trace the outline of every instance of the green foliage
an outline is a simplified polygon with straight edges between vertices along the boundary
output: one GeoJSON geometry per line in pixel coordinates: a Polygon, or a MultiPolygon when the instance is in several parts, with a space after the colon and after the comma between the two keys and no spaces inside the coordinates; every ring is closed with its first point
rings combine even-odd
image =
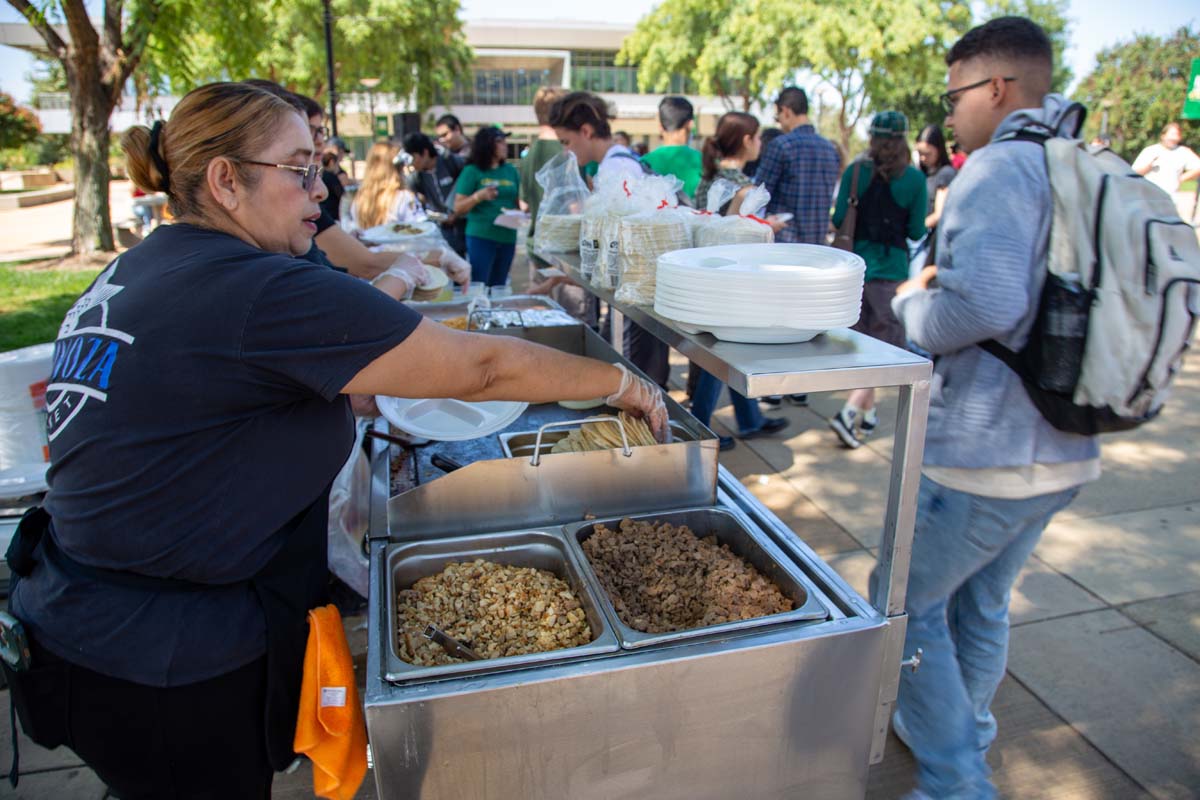
{"type": "Polygon", "coordinates": [[[1158,141],[1161,128],[1171,121],[1180,121],[1186,142],[1200,136],[1200,122],[1179,120],[1189,78],[1192,58],[1200,57],[1200,30],[1190,25],[1180,28],[1168,37],[1137,35],[1129,41],[1104,50],[1098,54],[1096,67],[1080,83],[1073,97],[1088,106],[1090,112],[1085,127],[1084,137],[1090,138],[1098,134],[1106,105],[1108,113],[1108,131],[1114,150],[1130,161],[1145,147],[1158,141]]]}
{"type": "MultiPolygon", "coordinates": [[[[265,77],[308,95],[328,100],[322,0],[273,0],[259,3],[243,3],[214,20],[211,14],[192,20],[183,33],[172,30],[170,47],[183,52],[182,64],[171,64],[155,55],[151,62],[158,73],[148,73],[150,85],[161,85],[166,76],[177,93],[209,80],[265,77]],[[231,59],[230,47],[239,49],[231,59]]],[[[417,0],[332,0],[336,77],[339,93],[359,91],[359,79],[370,76],[383,79],[376,91],[404,97],[414,93],[420,106],[428,106],[451,89],[455,78],[470,68],[474,56],[465,40],[457,1],[434,3],[417,0]]]]}
{"type": "Polygon", "coordinates": [[[95,278],[100,270],[46,270],[22,268],[12,264],[0,264],[0,352],[55,340],[65,313],[95,278]]]}
{"type": "Polygon", "coordinates": [[[1067,0],[990,0],[979,19],[974,18],[969,0],[860,0],[854,3],[831,0],[677,0],[662,4],[640,20],[634,32],[626,38],[618,60],[637,65],[642,91],[666,91],[673,76],[682,75],[698,83],[701,92],[715,94],[748,110],[755,102],[768,102],[778,90],[789,84],[806,85],[812,97],[824,93],[834,106],[821,108],[822,123],[847,152],[854,152],[854,128],[868,113],[893,108],[905,112],[914,128],[944,120],[938,97],[945,89],[945,54],[953,43],[974,24],[1001,14],[1024,14],[1045,27],[1054,45],[1056,56],[1055,88],[1061,90],[1072,78],[1062,59],[1070,27],[1065,15],[1067,0]]]}
{"type": "MultiPolygon", "coordinates": [[[[900,106],[914,87],[938,88],[944,75],[944,65],[936,60],[969,24],[969,8],[963,3],[941,3],[936,0],[872,0],[846,5],[825,1],[804,3],[810,14],[796,32],[783,38],[785,55],[794,63],[799,62],[823,81],[820,87],[833,90],[839,105],[838,126],[842,148],[848,151],[854,126],[870,111],[900,106]]],[[[771,0],[784,6],[788,0],[771,0]]]]}
{"type": "Polygon", "coordinates": [[[32,86],[31,103],[36,107],[40,97],[45,94],[62,93],[68,90],[66,74],[61,62],[56,59],[35,56],[34,68],[24,76],[32,86]]]}
{"type": "Polygon", "coordinates": [[[16,148],[33,141],[41,132],[40,125],[35,115],[28,109],[17,105],[10,95],[0,92],[0,148],[16,148]]]}
{"type": "Polygon", "coordinates": [[[632,33],[626,37],[617,58],[617,64],[638,64],[639,89],[646,92],[667,92],[674,75],[686,75],[696,83],[701,93],[719,96],[731,105],[736,99],[745,107],[763,95],[767,86],[752,75],[756,53],[741,53],[726,23],[736,13],[740,13],[747,4],[746,0],[675,0],[662,4],[640,20],[632,33]]]}
{"type": "Polygon", "coordinates": [[[1047,33],[1053,49],[1054,67],[1051,86],[1052,91],[1061,93],[1065,92],[1074,76],[1072,71],[1065,59],[1065,52],[1068,45],[1071,23],[1066,16],[1069,0],[990,0],[986,5],[983,12],[981,22],[1001,16],[1024,16],[1036,23],[1047,33]]]}

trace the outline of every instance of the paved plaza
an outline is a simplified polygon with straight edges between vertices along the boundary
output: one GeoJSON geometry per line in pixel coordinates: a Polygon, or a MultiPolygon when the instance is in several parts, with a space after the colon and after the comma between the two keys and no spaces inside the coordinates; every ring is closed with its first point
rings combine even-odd
{"type": "MultiPolygon", "coordinates": [[[[1192,355],[1161,418],[1137,431],[1103,438],[1104,477],[1084,489],[1074,504],[1052,522],[1017,584],[1012,601],[1013,628],[1008,674],[995,703],[1000,735],[989,756],[1003,798],[1111,799],[1200,797],[1200,516],[1200,357],[1192,355]]],[[[841,395],[814,395],[808,408],[786,406],[766,413],[787,416],[792,424],[781,436],[740,442],[720,462],[862,593],[879,544],[890,461],[895,392],[883,391],[880,433],[855,452],[838,447],[825,419],[841,406],[841,395]]],[[[21,786],[14,794],[5,782],[0,797],[100,800],[104,785],[67,750],[44,751],[25,741],[21,744],[21,786]]],[[[0,214],[0,263],[60,246],[69,233],[70,203],[61,203],[0,214]]],[[[869,799],[898,798],[914,785],[912,758],[892,736],[883,762],[871,769],[869,799]]],[[[276,798],[312,797],[308,766],[276,780],[276,798]]],[[[114,221],[128,217],[128,183],[114,184],[114,221]]],[[[714,428],[724,435],[734,424],[728,404],[714,416],[714,428]]],[[[0,759],[6,771],[9,750],[7,725],[0,725],[0,759]]],[[[8,718],[8,691],[0,692],[0,718],[8,718]]],[[[358,797],[376,797],[370,775],[358,797]]],[[[683,363],[678,362],[673,379],[681,388],[683,363]]],[[[523,278],[526,266],[517,263],[512,274],[523,278]]]]}

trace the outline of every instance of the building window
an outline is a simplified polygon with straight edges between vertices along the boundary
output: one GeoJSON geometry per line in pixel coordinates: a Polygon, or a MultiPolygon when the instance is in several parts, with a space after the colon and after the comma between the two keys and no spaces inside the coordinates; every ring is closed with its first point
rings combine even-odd
{"type": "Polygon", "coordinates": [[[456,82],[449,101],[453,105],[530,105],[538,88],[551,83],[551,73],[550,69],[536,70],[514,69],[474,69],[469,82],[456,82]]]}
{"type": "MultiPolygon", "coordinates": [[[[621,93],[641,93],[637,81],[637,66],[619,66],[615,63],[616,51],[574,51],[571,56],[572,62],[572,89],[594,92],[621,93]]],[[[668,92],[672,94],[698,94],[695,82],[682,76],[674,76],[670,82],[668,92]]]]}
{"type": "Polygon", "coordinates": [[[615,62],[616,53],[612,51],[573,51],[572,56],[572,88],[578,90],[609,93],[635,93],[639,91],[637,83],[637,68],[633,66],[618,66],[615,62]]]}

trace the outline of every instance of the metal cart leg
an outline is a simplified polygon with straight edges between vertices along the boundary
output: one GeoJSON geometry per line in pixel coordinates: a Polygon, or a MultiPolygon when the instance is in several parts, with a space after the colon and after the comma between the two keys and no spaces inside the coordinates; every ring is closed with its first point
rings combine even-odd
{"type": "Polygon", "coordinates": [[[892,708],[898,693],[900,670],[908,654],[903,653],[907,619],[904,609],[916,512],[916,505],[925,438],[930,386],[928,379],[910,385],[900,387],[895,446],[889,485],[889,493],[878,567],[878,583],[873,600],[877,611],[888,619],[889,626],[881,669],[881,677],[870,763],[878,763],[882,758],[892,708]]]}

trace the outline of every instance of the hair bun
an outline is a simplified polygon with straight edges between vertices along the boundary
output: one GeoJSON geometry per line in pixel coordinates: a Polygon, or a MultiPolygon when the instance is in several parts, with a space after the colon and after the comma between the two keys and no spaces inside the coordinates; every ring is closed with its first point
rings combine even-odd
{"type": "Polygon", "coordinates": [[[169,171],[166,161],[161,152],[160,139],[164,124],[162,120],[156,120],[150,130],[148,149],[151,158],[160,176],[161,191],[169,194],[169,171]]]}

